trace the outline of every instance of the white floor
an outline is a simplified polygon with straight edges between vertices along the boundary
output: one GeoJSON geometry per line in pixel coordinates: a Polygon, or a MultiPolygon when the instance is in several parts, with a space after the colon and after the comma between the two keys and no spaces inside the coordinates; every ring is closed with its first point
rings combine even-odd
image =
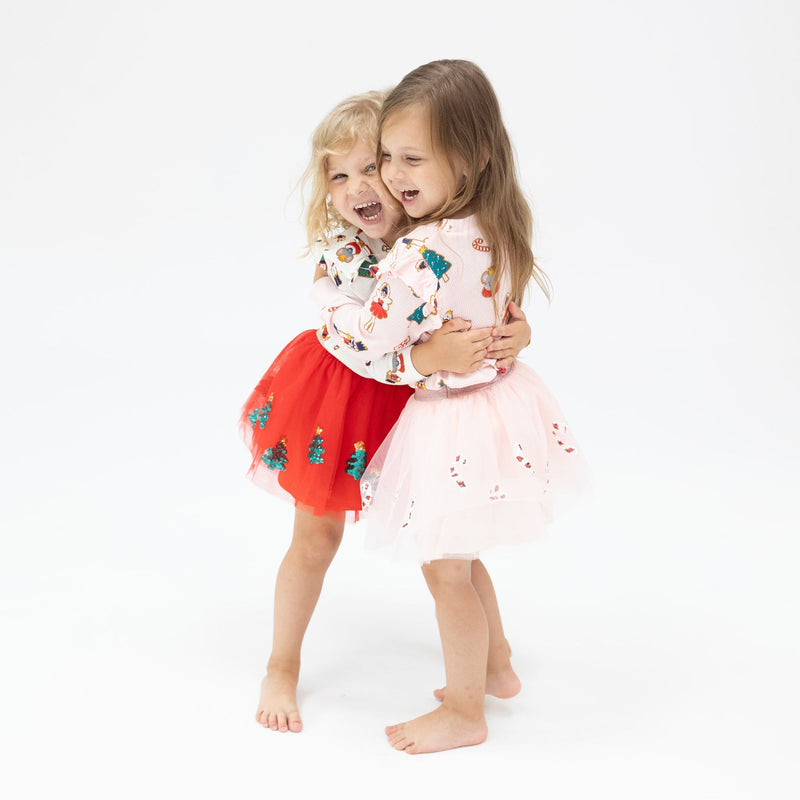
{"type": "Polygon", "coordinates": [[[269,647],[272,582],[288,538],[291,510],[247,484],[241,473],[244,448],[229,436],[203,475],[177,475],[178,458],[129,464],[130,485],[120,486],[120,475],[84,465],[78,485],[65,475],[45,506],[18,494],[3,569],[3,782],[14,799],[62,795],[67,786],[84,798],[313,796],[336,787],[355,797],[454,794],[473,798],[500,791],[545,798],[797,798],[798,719],[795,546],[788,487],[772,474],[756,485],[737,478],[734,466],[676,477],[615,471],[601,462],[593,501],[555,526],[548,538],[524,549],[485,556],[496,583],[523,690],[513,701],[486,700],[490,737],[482,747],[413,758],[389,749],[381,727],[427,711],[443,674],[431,602],[417,569],[383,562],[362,552],[360,526],[349,528],[307,637],[301,699],[306,728],[300,736],[267,732],[253,722],[258,685],[269,647]],[[136,502],[136,476],[147,496],[136,502]]]}

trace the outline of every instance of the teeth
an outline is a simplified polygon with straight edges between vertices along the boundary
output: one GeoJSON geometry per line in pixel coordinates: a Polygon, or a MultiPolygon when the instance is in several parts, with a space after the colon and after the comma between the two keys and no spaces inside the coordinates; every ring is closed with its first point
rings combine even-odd
{"type": "Polygon", "coordinates": [[[376,220],[380,218],[381,206],[379,201],[372,201],[358,204],[353,208],[360,213],[363,209],[370,208],[377,208],[376,213],[369,215],[362,213],[359,214],[363,220],[368,222],[376,220]]]}

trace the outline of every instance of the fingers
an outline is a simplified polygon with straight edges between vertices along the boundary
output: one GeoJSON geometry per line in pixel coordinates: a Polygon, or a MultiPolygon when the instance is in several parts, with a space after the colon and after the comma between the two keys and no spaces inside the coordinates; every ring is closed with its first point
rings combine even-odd
{"type": "Polygon", "coordinates": [[[497,326],[492,330],[493,336],[511,336],[524,330],[529,332],[529,328],[526,316],[520,307],[512,301],[508,305],[508,322],[502,325],[497,326]]]}
{"type": "Polygon", "coordinates": [[[495,337],[503,337],[510,336],[514,334],[514,321],[506,324],[497,326],[491,330],[491,334],[495,337]]]}
{"type": "Polygon", "coordinates": [[[471,328],[471,321],[457,317],[445,322],[441,327],[442,332],[448,332],[469,331],[471,328]]]}
{"type": "Polygon", "coordinates": [[[491,334],[491,330],[487,328],[464,331],[452,331],[463,338],[463,342],[473,345],[476,350],[482,347],[485,351],[491,345],[494,340],[491,334]]]}
{"type": "Polygon", "coordinates": [[[508,310],[509,316],[511,320],[520,320],[524,321],[527,319],[525,314],[519,306],[515,302],[511,301],[508,305],[508,310]]]}
{"type": "Polygon", "coordinates": [[[497,359],[495,363],[495,367],[497,371],[503,373],[507,371],[513,364],[516,360],[514,356],[508,356],[504,358],[497,359]]]}
{"type": "Polygon", "coordinates": [[[497,340],[492,340],[490,344],[487,347],[487,356],[493,358],[502,358],[511,355],[516,354],[516,349],[513,343],[509,343],[504,337],[497,340]]]}
{"type": "Polygon", "coordinates": [[[516,356],[516,351],[510,348],[503,348],[502,350],[494,351],[487,351],[485,355],[486,358],[495,360],[496,361],[502,359],[516,356]]]}

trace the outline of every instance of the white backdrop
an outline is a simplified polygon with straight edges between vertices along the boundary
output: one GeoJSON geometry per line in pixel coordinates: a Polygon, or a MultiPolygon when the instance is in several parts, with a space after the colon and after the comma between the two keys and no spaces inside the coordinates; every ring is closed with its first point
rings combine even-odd
{"type": "Polygon", "coordinates": [[[494,2],[475,9],[410,2],[392,7],[169,1],[59,3],[35,0],[3,9],[0,33],[0,263],[2,270],[2,657],[1,668],[3,778],[15,799],[78,790],[83,797],[242,797],[343,788],[356,797],[487,793],[523,784],[542,798],[795,797],[798,701],[797,578],[799,400],[796,243],[800,173],[800,10],[789,1],[494,2]],[[303,240],[295,182],[305,166],[312,127],[344,95],[390,86],[416,65],[439,57],[471,58],[484,68],[498,92],[536,219],[536,253],[556,287],[553,305],[529,300],[534,343],[524,355],[559,396],[595,472],[595,498],[532,548],[485,558],[495,578],[524,693],[513,701],[486,701],[491,738],[479,748],[411,759],[387,748],[381,726],[427,711],[443,674],[431,604],[419,573],[362,554],[360,527],[350,527],[307,637],[301,699],[307,729],[300,736],[270,734],[251,721],[269,645],[273,578],[289,539],[291,511],[249,485],[235,425],[239,406],[283,343],[315,321],[306,297],[312,266],[297,257],[303,240]]]}

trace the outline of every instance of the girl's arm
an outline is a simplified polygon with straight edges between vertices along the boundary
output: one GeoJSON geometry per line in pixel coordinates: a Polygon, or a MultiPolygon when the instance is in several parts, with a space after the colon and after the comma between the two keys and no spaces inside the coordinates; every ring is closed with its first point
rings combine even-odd
{"type": "MultiPolygon", "coordinates": [[[[492,342],[491,329],[470,330],[468,322],[454,318],[435,331],[426,342],[409,345],[402,349],[385,354],[368,362],[365,367],[370,377],[384,383],[416,385],[424,381],[432,375],[436,376],[443,371],[469,373],[482,366],[488,345],[492,342]]],[[[341,347],[334,356],[341,352],[341,347]]]]}
{"type": "MultiPolygon", "coordinates": [[[[383,383],[413,385],[438,371],[470,372],[478,368],[486,354],[486,349],[493,340],[489,329],[470,331],[470,323],[460,319],[453,319],[435,331],[427,342],[409,345],[399,350],[387,353],[363,365],[369,377],[383,383]]],[[[352,356],[341,348],[329,347],[325,344],[327,349],[347,366],[353,368],[352,356]]],[[[315,266],[314,281],[330,276],[321,259],[315,266]]],[[[339,286],[337,291],[344,296],[351,297],[350,293],[343,293],[344,287],[339,286]]],[[[325,327],[322,339],[329,334],[325,327]]]]}
{"type": "Polygon", "coordinates": [[[341,294],[328,280],[317,280],[312,289],[312,299],[321,310],[323,325],[328,334],[349,350],[361,363],[366,364],[387,354],[403,350],[419,340],[421,335],[438,327],[438,321],[431,318],[435,301],[436,287],[430,286],[431,291],[414,290],[396,274],[388,270],[379,276],[374,293],[365,303],[341,294]]]}
{"type": "MultiPolygon", "coordinates": [[[[428,339],[434,331],[443,326],[436,313],[440,278],[433,268],[420,269],[419,253],[408,247],[395,249],[389,254],[378,272],[375,290],[366,302],[342,296],[328,281],[317,281],[312,289],[312,299],[320,309],[327,335],[365,365],[385,357],[391,358],[422,338],[428,339]]],[[[463,321],[454,321],[440,333],[440,341],[433,340],[417,347],[411,357],[402,359],[399,364],[406,367],[405,376],[393,374],[391,382],[412,383],[407,378],[410,365],[418,373],[422,373],[422,380],[412,381],[415,385],[429,388],[444,385],[441,380],[431,380],[428,372],[449,373],[451,378],[439,374],[439,379],[452,380],[457,374],[480,373],[468,382],[487,380],[486,369],[494,372],[494,365],[486,362],[486,350],[491,341],[491,329],[468,331],[463,321]],[[462,348],[456,356],[452,349],[456,344],[462,348]]]]}

